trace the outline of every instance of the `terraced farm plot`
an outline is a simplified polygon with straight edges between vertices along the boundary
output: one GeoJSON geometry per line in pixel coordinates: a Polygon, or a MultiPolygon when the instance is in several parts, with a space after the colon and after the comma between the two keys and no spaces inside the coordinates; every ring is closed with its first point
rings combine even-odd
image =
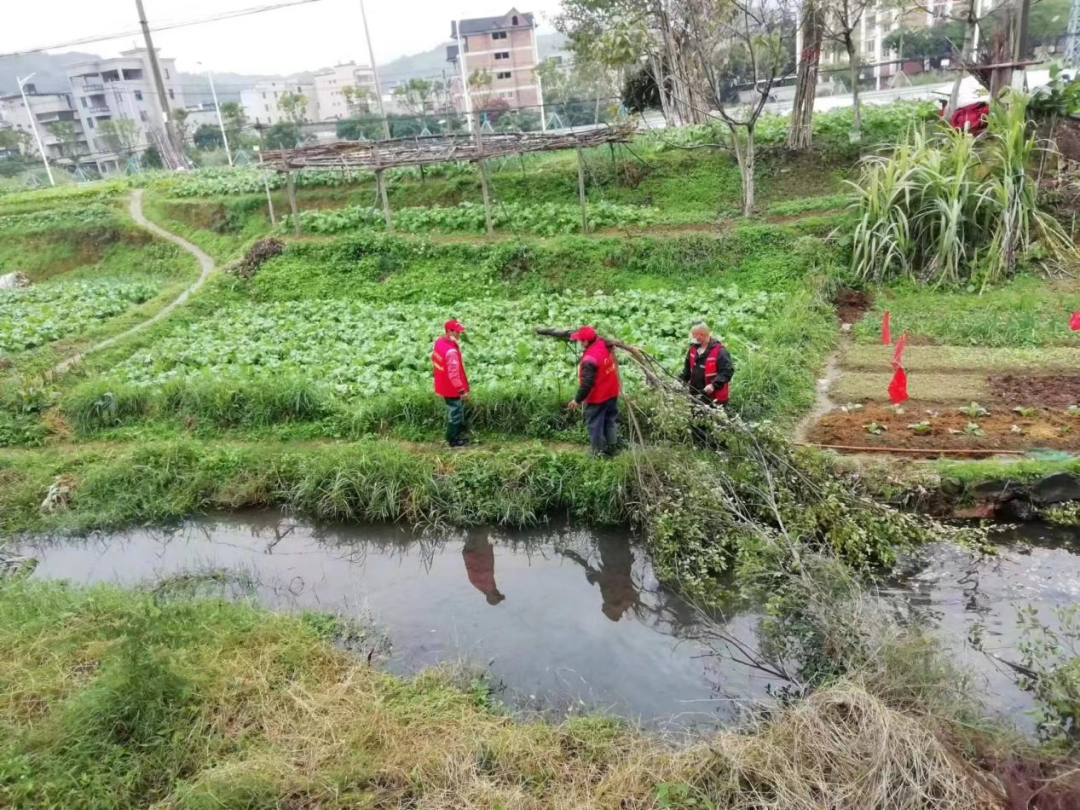
{"type": "Polygon", "coordinates": [[[158,285],[145,281],[78,281],[60,280],[55,282],[24,289],[0,290],[0,352],[11,353],[27,350],[62,338],[81,333],[96,323],[120,315],[131,307],[149,300],[155,296],[159,289],[158,285]]]}
{"type": "MultiPolygon", "coordinates": [[[[533,326],[574,326],[585,322],[616,335],[628,334],[674,371],[681,368],[688,324],[700,314],[701,292],[689,290],[677,292],[628,292],[617,295],[566,293],[515,301],[486,298],[466,300],[452,310],[432,303],[407,303],[376,306],[354,301],[295,301],[234,305],[219,315],[178,328],[120,364],[115,373],[126,381],[153,386],[169,379],[204,375],[254,376],[296,374],[330,386],[338,393],[351,396],[380,394],[390,390],[428,385],[430,340],[448,316],[459,317],[469,328],[465,353],[470,375],[479,386],[499,385],[537,386],[571,383],[575,357],[564,343],[534,336],[533,326]]],[[[720,288],[708,291],[712,303],[723,302],[712,324],[736,348],[757,339],[769,315],[784,300],[784,294],[720,288]]]]}

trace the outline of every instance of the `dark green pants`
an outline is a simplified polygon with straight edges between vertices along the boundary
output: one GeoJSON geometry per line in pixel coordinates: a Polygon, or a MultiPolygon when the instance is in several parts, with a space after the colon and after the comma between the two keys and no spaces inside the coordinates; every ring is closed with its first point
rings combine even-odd
{"type": "Polygon", "coordinates": [[[464,400],[460,397],[444,398],[446,406],[446,430],[445,435],[447,443],[453,446],[463,443],[466,430],[464,400]]]}

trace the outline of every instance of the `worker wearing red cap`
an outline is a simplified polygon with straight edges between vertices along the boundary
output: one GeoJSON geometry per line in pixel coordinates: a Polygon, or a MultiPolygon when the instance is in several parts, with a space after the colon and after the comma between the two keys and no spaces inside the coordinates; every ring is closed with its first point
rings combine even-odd
{"type": "Polygon", "coordinates": [[[616,359],[613,351],[604,340],[599,338],[593,326],[583,326],[569,336],[571,340],[579,341],[585,346],[579,366],[579,388],[574,398],[568,404],[569,409],[575,409],[584,403],[587,426],[593,453],[603,455],[614,455],[617,441],[618,399],[621,389],[616,359]]]}
{"type": "Polygon", "coordinates": [[[452,447],[459,447],[466,444],[464,402],[469,393],[469,386],[457,337],[465,331],[465,327],[456,319],[450,319],[444,323],[444,334],[435,341],[431,357],[433,367],[434,385],[435,393],[444,399],[446,406],[446,441],[452,447]]]}

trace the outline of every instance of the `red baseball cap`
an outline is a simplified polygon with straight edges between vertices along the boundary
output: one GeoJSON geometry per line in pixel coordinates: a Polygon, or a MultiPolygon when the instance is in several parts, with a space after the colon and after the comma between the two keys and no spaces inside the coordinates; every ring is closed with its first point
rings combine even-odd
{"type": "Polygon", "coordinates": [[[577,341],[591,341],[597,339],[597,333],[594,327],[590,325],[585,325],[580,328],[569,336],[569,339],[577,341]]]}
{"type": "Polygon", "coordinates": [[[445,322],[444,326],[444,330],[448,332],[453,332],[460,333],[466,331],[464,326],[456,319],[450,319],[445,322]]]}

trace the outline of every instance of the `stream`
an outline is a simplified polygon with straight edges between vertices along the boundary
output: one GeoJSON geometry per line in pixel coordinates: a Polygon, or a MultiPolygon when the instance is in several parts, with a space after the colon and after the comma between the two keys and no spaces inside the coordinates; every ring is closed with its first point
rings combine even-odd
{"type": "MultiPolygon", "coordinates": [[[[532,530],[480,529],[415,532],[393,525],[317,526],[269,511],[202,517],[168,529],[142,529],[70,539],[22,539],[14,552],[40,560],[33,577],[140,585],[210,574],[217,591],[249,596],[274,609],[327,611],[356,618],[387,633],[384,667],[403,675],[434,664],[463,664],[486,672],[499,699],[514,707],[561,714],[596,710],[632,719],[654,729],[683,731],[730,723],[743,708],[785,684],[703,643],[713,626],[751,646],[759,614],[751,609],[725,615],[701,612],[657,581],[642,546],[626,531],[600,531],[557,525],[532,530]]],[[[1010,716],[1022,729],[1032,730],[1030,696],[1013,685],[1010,670],[969,643],[978,634],[984,650],[1017,661],[1017,608],[1031,603],[1051,626],[1053,607],[1080,601],[1080,533],[1031,526],[995,533],[999,555],[980,559],[954,546],[929,546],[879,589],[880,597],[927,620],[956,657],[972,671],[990,709],[1010,716]]]]}

